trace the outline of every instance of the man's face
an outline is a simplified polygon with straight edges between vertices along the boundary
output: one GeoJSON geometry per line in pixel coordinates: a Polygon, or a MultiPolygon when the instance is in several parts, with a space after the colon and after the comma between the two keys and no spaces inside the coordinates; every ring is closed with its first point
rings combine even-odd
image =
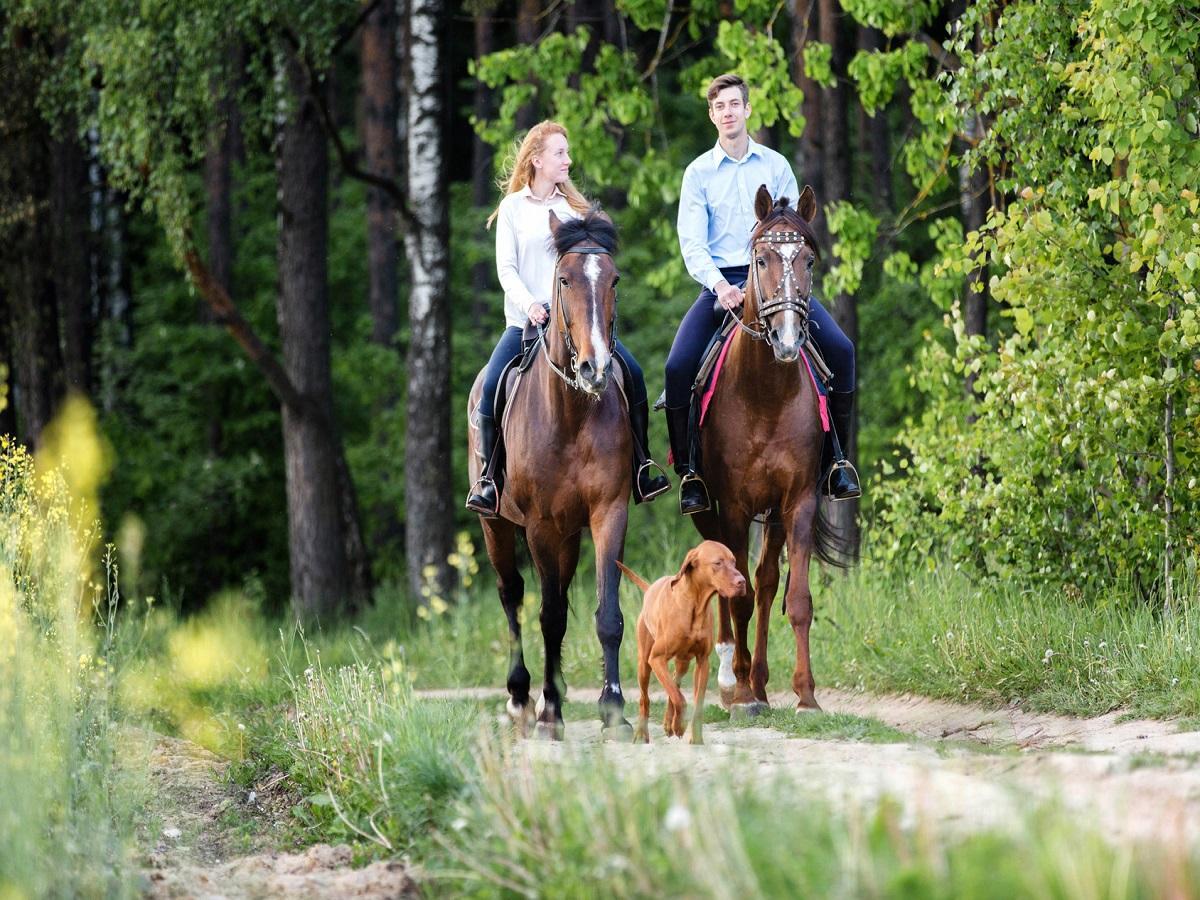
{"type": "Polygon", "coordinates": [[[751,106],[743,100],[741,89],[735,85],[721,90],[709,105],[709,116],[717,129],[719,137],[725,140],[736,140],[746,133],[747,122],[751,113],[751,106]]]}

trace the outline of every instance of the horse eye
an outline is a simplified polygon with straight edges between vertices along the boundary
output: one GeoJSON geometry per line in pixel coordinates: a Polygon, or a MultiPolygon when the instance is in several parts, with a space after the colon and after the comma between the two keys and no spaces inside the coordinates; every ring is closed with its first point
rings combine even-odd
{"type": "Polygon", "coordinates": [[[815,257],[810,257],[807,261],[807,267],[810,271],[814,267],[815,261],[815,257]]]}
{"type": "Polygon", "coordinates": [[[618,275],[614,275],[613,281],[613,285],[614,287],[618,284],[620,280],[620,276],[618,275]]]}
{"type": "Polygon", "coordinates": [[[569,282],[566,277],[560,277],[560,284],[564,287],[569,287],[569,282]]]}
{"type": "Polygon", "coordinates": [[[760,256],[756,258],[756,263],[760,269],[765,269],[767,265],[766,259],[760,256]]]}

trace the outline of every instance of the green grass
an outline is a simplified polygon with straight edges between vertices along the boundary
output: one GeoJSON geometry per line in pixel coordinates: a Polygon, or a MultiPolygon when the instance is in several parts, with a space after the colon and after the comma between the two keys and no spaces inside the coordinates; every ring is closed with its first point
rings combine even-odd
{"type": "MultiPolygon", "coordinates": [[[[875,566],[830,576],[812,569],[816,617],[811,634],[813,667],[818,689],[833,686],[879,692],[911,692],[939,698],[1004,706],[1015,700],[1026,709],[1089,716],[1120,708],[1137,717],[1200,716],[1200,619],[1193,604],[1194,586],[1185,585],[1178,613],[1169,620],[1124,597],[1098,597],[1085,601],[1049,591],[980,586],[949,566],[905,576],[875,566]]],[[[459,603],[428,622],[398,623],[383,610],[374,612],[376,623],[391,622],[390,633],[416,686],[504,686],[508,667],[507,632],[486,565],[459,603]]],[[[600,652],[592,621],[594,585],[582,570],[572,590],[573,608],[562,655],[566,684],[591,688],[601,683],[600,652]]],[[[768,689],[786,690],[794,663],[794,640],[778,596],[772,609],[768,689]]],[[[640,607],[640,592],[623,582],[621,603],[627,627],[620,658],[627,698],[633,696],[635,645],[632,626],[640,607]]],[[[535,585],[528,586],[523,647],[536,689],[540,685],[542,658],[535,585]]],[[[639,542],[640,571],[651,576],[670,570],[670,563],[645,561],[654,548],[639,542]]],[[[683,555],[668,547],[657,554],[666,561],[683,555]]],[[[570,699],[591,702],[576,690],[570,699]]],[[[378,633],[368,620],[367,633],[378,633]]]]}
{"type": "Polygon", "coordinates": [[[914,735],[898,730],[876,719],[841,713],[808,713],[799,715],[792,709],[771,709],[752,720],[751,724],[769,727],[794,737],[822,740],[840,740],[870,743],[891,743],[914,742],[918,740],[914,735]]]}

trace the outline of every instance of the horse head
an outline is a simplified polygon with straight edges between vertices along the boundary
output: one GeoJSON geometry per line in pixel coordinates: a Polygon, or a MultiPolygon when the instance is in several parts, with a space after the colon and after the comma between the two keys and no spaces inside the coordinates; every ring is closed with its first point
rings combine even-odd
{"type": "Polygon", "coordinates": [[[603,394],[611,375],[615,328],[618,273],[612,255],[617,249],[617,233],[610,219],[594,206],[581,218],[562,221],[550,210],[549,217],[552,243],[558,258],[555,271],[551,317],[569,356],[575,386],[596,398],[603,394]]]}
{"type": "Polygon", "coordinates": [[[746,294],[743,322],[759,335],[767,339],[778,362],[795,362],[808,339],[810,306],[813,280],[813,267],[818,256],[815,234],[809,226],[816,213],[815,195],[811,186],[805,186],[793,210],[785,196],[773,201],[767,187],[759,186],[755,200],[755,211],[758,222],[751,237],[750,290],[746,294]]]}

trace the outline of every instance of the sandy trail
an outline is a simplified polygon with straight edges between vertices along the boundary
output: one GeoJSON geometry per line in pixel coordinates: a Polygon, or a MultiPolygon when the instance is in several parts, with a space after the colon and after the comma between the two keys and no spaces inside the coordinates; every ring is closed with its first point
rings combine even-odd
{"type": "MultiPolygon", "coordinates": [[[[706,725],[703,747],[664,737],[660,724],[651,721],[651,745],[602,743],[597,720],[568,721],[564,742],[522,741],[515,746],[515,760],[541,766],[600,751],[629,779],[650,779],[679,774],[744,783],[786,778],[837,808],[872,808],[885,795],[900,803],[907,824],[936,823],[953,831],[1022,827],[1032,809],[1044,802],[1060,804],[1116,843],[1148,841],[1195,847],[1200,832],[1200,732],[1180,732],[1172,721],[1119,720],[1117,713],[1088,719],[1030,713],[1015,708],[998,710],[910,696],[876,696],[829,689],[818,693],[825,711],[874,718],[913,737],[892,743],[794,737],[750,722],[706,725]]],[[[157,790],[153,811],[162,824],[145,843],[144,893],[152,898],[391,897],[417,894],[417,887],[401,862],[378,862],[355,870],[350,847],[319,845],[296,854],[280,851],[280,826],[290,813],[291,800],[268,781],[252,796],[228,782],[227,762],[188,742],[159,736],[152,742],[151,771],[157,790]]],[[[500,690],[470,688],[418,691],[421,699],[470,699],[502,714],[505,696],[500,690]]],[[[573,705],[589,707],[598,690],[572,688],[573,705]]],[[[795,698],[781,693],[771,697],[775,709],[790,709],[795,698]]]]}
{"type": "MultiPolygon", "coordinates": [[[[699,747],[664,737],[661,727],[652,721],[650,746],[605,744],[602,752],[630,777],[654,777],[675,773],[761,782],[774,776],[794,781],[840,808],[850,805],[870,807],[885,795],[899,801],[909,823],[933,821],[961,830],[1019,826],[1040,802],[1059,803],[1115,841],[1198,842],[1200,836],[1200,732],[1180,732],[1172,721],[1120,720],[1118,713],[1087,719],[1031,713],[1015,709],[998,710],[909,696],[875,696],[825,689],[817,694],[826,712],[871,717],[913,736],[913,741],[888,743],[799,738],[751,724],[705,725],[705,746],[699,747]]],[[[568,758],[601,743],[598,721],[568,721],[564,743],[523,742],[523,751],[534,763],[568,758]]],[[[505,695],[497,691],[421,691],[425,698],[497,699],[497,710],[505,695]]],[[[781,693],[771,697],[775,709],[791,709],[795,698],[781,693]]],[[[598,691],[571,689],[575,702],[598,695],[598,691]]]]}
{"type": "Polygon", "coordinates": [[[230,898],[393,898],[415,893],[415,885],[399,862],[378,862],[362,868],[352,868],[352,850],[346,846],[315,845],[297,854],[267,849],[275,837],[270,833],[291,807],[270,802],[271,784],[262,785],[252,795],[231,784],[226,776],[228,762],[189,742],[159,735],[151,752],[150,769],[155,788],[154,818],[161,820],[159,834],[151,838],[142,875],[145,896],[153,898],[230,898]],[[261,827],[249,832],[235,824],[250,821],[261,827]]]}

